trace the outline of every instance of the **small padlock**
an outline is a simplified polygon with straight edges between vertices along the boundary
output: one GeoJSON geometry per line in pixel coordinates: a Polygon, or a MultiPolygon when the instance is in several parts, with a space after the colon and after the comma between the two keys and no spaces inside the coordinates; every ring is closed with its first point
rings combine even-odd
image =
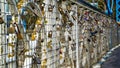
{"type": "Polygon", "coordinates": [[[8,58],[14,57],[14,53],[13,52],[8,54],[8,58]]]}
{"type": "Polygon", "coordinates": [[[3,18],[1,16],[0,18],[0,24],[3,24],[4,22],[3,18]]]}
{"type": "Polygon", "coordinates": [[[52,40],[51,40],[47,43],[47,47],[51,49],[52,47],[52,40]]]}
{"type": "Polygon", "coordinates": [[[61,43],[65,43],[65,37],[61,37],[60,40],[61,43]]]}
{"type": "Polygon", "coordinates": [[[42,62],[41,66],[45,66],[47,63],[47,59],[44,59],[42,62]]]}
{"type": "Polygon", "coordinates": [[[62,30],[61,26],[60,25],[56,25],[56,29],[58,30],[62,30]]]}
{"type": "Polygon", "coordinates": [[[31,36],[31,40],[34,41],[36,38],[36,31],[34,30],[31,36]]]}
{"type": "Polygon", "coordinates": [[[58,7],[59,12],[62,14],[64,14],[64,12],[62,8],[60,7],[58,7]]]}
{"type": "Polygon", "coordinates": [[[68,23],[71,28],[73,25],[74,25],[70,20],[68,23]]]}
{"type": "Polygon", "coordinates": [[[50,4],[49,3],[48,10],[50,12],[52,12],[54,7],[55,6],[53,6],[50,4]]]}
{"type": "Polygon", "coordinates": [[[11,46],[12,48],[16,47],[11,43],[8,43],[8,46],[11,46]]]}
{"type": "Polygon", "coordinates": [[[52,38],[52,31],[49,31],[48,33],[48,37],[51,38],[52,38]]]}
{"type": "Polygon", "coordinates": [[[68,40],[71,41],[72,40],[70,36],[68,36],[68,40]]]}
{"type": "Polygon", "coordinates": [[[38,25],[42,24],[41,21],[41,19],[37,19],[36,24],[38,25]]]}

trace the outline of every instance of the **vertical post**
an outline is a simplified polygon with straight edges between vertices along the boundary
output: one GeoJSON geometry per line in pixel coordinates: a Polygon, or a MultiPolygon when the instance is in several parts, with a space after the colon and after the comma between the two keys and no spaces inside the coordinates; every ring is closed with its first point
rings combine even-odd
{"type": "MultiPolygon", "coordinates": [[[[76,24],[75,22],[76,28],[76,68],[79,68],[79,59],[78,52],[79,48],[78,43],[78,19],[76,19],[76,24]]],[[[75,6],[76,18],[77,16],[77,6],[75,6]]]]}
{"type": "Polygon", "coordinates": [[[112,47],[112,22],[110,18],[110,40],[109,49],[113,48],[112,47]]]}

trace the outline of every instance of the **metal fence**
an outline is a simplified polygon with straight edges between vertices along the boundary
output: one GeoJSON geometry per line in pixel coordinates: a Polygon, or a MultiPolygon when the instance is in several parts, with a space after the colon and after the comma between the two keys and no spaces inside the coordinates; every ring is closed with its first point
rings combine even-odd
{"type": "Polygon", "coordinates": [[[93,64],[97,63],[102,56],[111,48],[117,45],[119,40],[118,33],[118,29],[117,25],[115,21],[109,17],[105,15],[90,9],[90,8],[83,5],[80,5],[75,2],[69,1],[43,0],[45,1],[41,0],[37,1],[38,0],[32,1],[22,0],[18,1],[14,0],[0,0],[0,6],[1,10],[0,15],[1,13],[0,20],[0,68],[91,68],[93,64]]]}

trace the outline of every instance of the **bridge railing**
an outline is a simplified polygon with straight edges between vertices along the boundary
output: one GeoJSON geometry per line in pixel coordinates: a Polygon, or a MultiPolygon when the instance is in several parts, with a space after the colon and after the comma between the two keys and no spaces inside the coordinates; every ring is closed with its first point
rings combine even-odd
{"type": "Polygon", "coordinates": [[[14,0],[9,1],[1,0],[0,3],[2,12],[1,10],[0,30],[0,68],[52,68],[68,68],[66,67],[75,68],[91,68],[94,64],[98,62],[103,55],[113,47],[117,45],[118,45],[119,33],[117,29],[118,29],[118,25],[116,24],[115,20],[101,12],[96,9],[94,9],[83,2],[67,1],[62,1],[48,0],[36,2],[32,1],[33,2],[27,2],[27,0],[22,0],[18,2],[14,2],[14,0]],[[2,19],[3,21],[2,23],[1,21],[2,19]]]}

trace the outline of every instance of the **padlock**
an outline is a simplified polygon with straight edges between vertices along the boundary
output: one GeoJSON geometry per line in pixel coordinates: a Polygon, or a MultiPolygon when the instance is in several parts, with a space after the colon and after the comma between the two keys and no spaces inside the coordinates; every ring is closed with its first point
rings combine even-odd
{"type": "Polygon", "coordinates": [[[8,27],[8,33],[12,33],[10,34],[15,33],[15,29],[12,25],[11,27],[8,27]]]}
{"type": "Polygon", "coordinates": [[[60,40],[61,43],[65,43],[65,37],[61,37],[60,40]]]}
{"type": "Polygon", "coordinates": [[[56,17],[56,21],[60,21],[60,18],[58,17],[56,17]]]}
{"type": "Polygon", "coordinates": [[[44,41],[44,39],[41,39],[41,43],[45,42],[44,41]]]}
{"type": "Polygon", "coordinates": [[[69,21],[68,23],[71,28],[74,24],[72,23],[74,22],[69,21]]]}
{"type": "Polygon", "coordinates": [[[47,48],[53,49],[52,48],[52,40],[50,40],[47,44],[47,48]]]}
{"type": "Polygon", "coordinates": [[[60,59],[63,59],[63,55],[61,53],[60,55],[60,59]]]}
{"type": "Polygon", "coordinates": [[[8,58],[14,57],[14,53],[9,53],[8,56],[8,58]]]}
{"type": "Polygon", "coordinates": [[[51,38],[52,38],[52,31],[49,31],[48,33],[48,37],[51,38]]]}
{"type": "Polygon", "coordinates": [[[62,8],[60,7],[58,7],[58,9],[60,13],[60,14],[64,14],[64,12],[62,8]]]}
{"type": "Polygon", "coordinates": [[[47,63],[47,59],[43,59],[45,60],[42,60],[41,66],[45,66],[47,63]]]}
{"type": "Polygon", "coordinates": [[[11,46],[13,48],[16,46],[11,43],[8,43],[8,46],[11,46]]]}
{"type": "Polygon", "coordinates": [[[38,20],[37,18],[36,24],[38,25],[42,24],[41,21],[40,17],[38,20]]]}
{"type": "Polygon", "coordinates": [[[71,41],[72,40],[70,36],[68,36],[68,40],[71,41]]]}
{"type": "Polygon", "coordinates": [[[4,22],[3,18],[1,16],[0,18],[0,24],[3,24],[4,22]]]}
{"type": "Polygon", "coordinates": [[[3,52],[3,46],[0,46],[0,56],[3,52]]]}
{"type": "Polygon", "coordinates": [[[35,30],[32,34],[31,39],[33,42],[36,38],[36,32],[35,30]]]}
{"type": "Polygon", "coordinates": [[[48,6],[48,11],[51,12],[53,11],[54,6],[50,4],[48,6]]]}
{"type": "Polygon", "coordinates": [[[60,25],[56,25],[56,29],[59,31],[63,29],[62,28],[60,25]]]}

